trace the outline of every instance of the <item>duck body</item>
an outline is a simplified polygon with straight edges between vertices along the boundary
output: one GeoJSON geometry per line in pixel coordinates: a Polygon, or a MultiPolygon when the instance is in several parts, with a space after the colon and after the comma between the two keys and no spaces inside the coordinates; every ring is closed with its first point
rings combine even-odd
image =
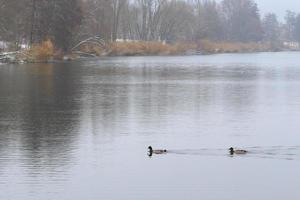
{"type": "Polygon", "coordinates": [[[167,153],[167,150],[153,150],[152,153],[156,154],[160,154],[167,153]]]}
{"type": "Polygon", "coordinates": [[[167,153],[167,150],[161,150],[159,149],[155,150],[150,146],[148,147],[149,151],[149,154],[152,154],[150,155],[155,154],[163,154],[167,153]]]}
{"type": "Polygon", "coordinates": [[[229,150],[231,155],[238,154],[236,155],[241,155],[249,153],[247,152],[249,151],[238,149],[234,149],[232,146],[229,150]]]}

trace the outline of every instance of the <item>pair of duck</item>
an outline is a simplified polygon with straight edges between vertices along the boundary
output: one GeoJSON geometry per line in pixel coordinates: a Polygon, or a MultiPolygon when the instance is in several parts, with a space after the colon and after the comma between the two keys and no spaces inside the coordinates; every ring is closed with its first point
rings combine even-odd
{"type": "MultiPolygon", "coordinates": [[[[248,151],[240,149],[235,149],[232,147],[230,148],[229,149],[229,153],[232,155],[237,154],[235,155],[240,155],[247,154],[248,152],[248,151]]],[[[149,155],[156,154],[164,154],[168,152],[167,150],[158,149],[156,150],[153,149],[152,146],[150,146],[148,147],[149,151],[149,155]]]]}

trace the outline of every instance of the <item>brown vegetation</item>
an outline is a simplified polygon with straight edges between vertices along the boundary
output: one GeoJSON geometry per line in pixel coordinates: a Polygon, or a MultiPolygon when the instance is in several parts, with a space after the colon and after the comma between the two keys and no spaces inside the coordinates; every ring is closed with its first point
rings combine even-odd
{"type": "Polygon", "coordinates": [[[75,53],[98,56],[137,56],[158,55],[178,55],[183,54],[188,51],[192,49],[196,49],[196,45],[192,44],[186,43],[166,44],[161,42],[139,41],[131,41],[127,42],[112,42],[105,45],[100,45],[96,43],[84,43],[79,46],[79,51],[73,51],[75,53]]]}
{"type": "Polygon", "coordinates": [[[28,50],[20,51],[16,52],[16,62],[20,61],[23,62],[48,62],[54,60],[73,60],[81,56],[91,56],[95,57],[108,56],[160,56],[168,55],[203,54],[230,53],[240,53],[272,51],[279,51],[284,48],[278,46],[274,47],[274,45],[270,43],[244,43],[218,42],[214,42],[207,40],[202,40],[194,44],[186,43],[167,44],[160,42],[139,41],[121,42],[114,42],[103,45],[100,45],[96,43],[84,43],[78,46],[78,50],[74,50],[71,54],[66,55],[60,50],[56,50],[51,40],[46,40],[40,44],[36,44],[28,50]]]}
{"type": "Polygon", "coordinates": [[[42,61],[48,61],[52,59],[53,59],[54,55],[54,46],[51,40],[47,40],[39,44],[34,45],[28,50],[27,55],[29,55],[30,60],[33,61],[37,62],[42,61]]]}
{"type": "Polygon", "coordinates": [[[104,55],[106,50],[101,46],[100,46],[97,44],[86,43],[81,45],[80,46],[79,48],[80,52],[93,55],[97,56],[101,56],[104,55]]]}
{"type": "Polygon", "coordinates": [[[272,45],[267,43],[253,43],[255,42],[250,43],[232,42],[212,42],[208,40],[203,40],[197,43],[197,49],[204,53],[238,53],[255,52],[272,51],[276,51],[272,45]]]}
{"type": "Polygon", "coordinates": [[[120,43],[120,42],[111,43],[109,46],[109,55],[114,56],[125,56],[146,55],[177,55],[182,54],[191,49],[195,49],[197,45],[180,43],[172,44],[166,44],[159,42],[151,42],[139,41],[137,42],[124,42],[120,43]]]}

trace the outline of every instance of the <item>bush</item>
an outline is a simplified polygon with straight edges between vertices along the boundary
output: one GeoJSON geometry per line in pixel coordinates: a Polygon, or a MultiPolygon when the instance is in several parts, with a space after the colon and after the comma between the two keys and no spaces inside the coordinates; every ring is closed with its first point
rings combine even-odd
{"type": "Polygon", "coordinates": [[[35,61],[47,61],[53,59],[54,55],[54,46],[51,40],[47,40],[39,44],[35,45],[30,48],[29,52],[28,52],[32,60],[33,59],[35,61]]]}

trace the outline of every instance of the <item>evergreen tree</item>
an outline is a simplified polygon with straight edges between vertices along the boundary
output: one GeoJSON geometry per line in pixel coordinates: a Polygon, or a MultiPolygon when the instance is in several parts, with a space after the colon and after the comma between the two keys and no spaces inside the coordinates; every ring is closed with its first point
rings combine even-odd
{"type": "Polygon", "coordinates": [[[299,42],[300,42],[300,14],[298,14],[295,19],[295,29],[294,36],[296,41],[299,42]]]}
{"type": "Polygon", "coordinates": [[[270,13],[266,15],[265,16],[262,23],[264,32],[264,40],[271,43],[277,43],[279,39],[279,34],[280,32],[279,27],[279,23],[277,19],[277,17],[274,13],[270,13]]]}
{"type": "Polygon", "coordinates": [[[289,41],[294,41],[295,39],[295,33],[296,17],[296,13],[288,10],[286,13],[285,18],[285,24],[286,36],[285,36],[288,42],[289,41]]]}

